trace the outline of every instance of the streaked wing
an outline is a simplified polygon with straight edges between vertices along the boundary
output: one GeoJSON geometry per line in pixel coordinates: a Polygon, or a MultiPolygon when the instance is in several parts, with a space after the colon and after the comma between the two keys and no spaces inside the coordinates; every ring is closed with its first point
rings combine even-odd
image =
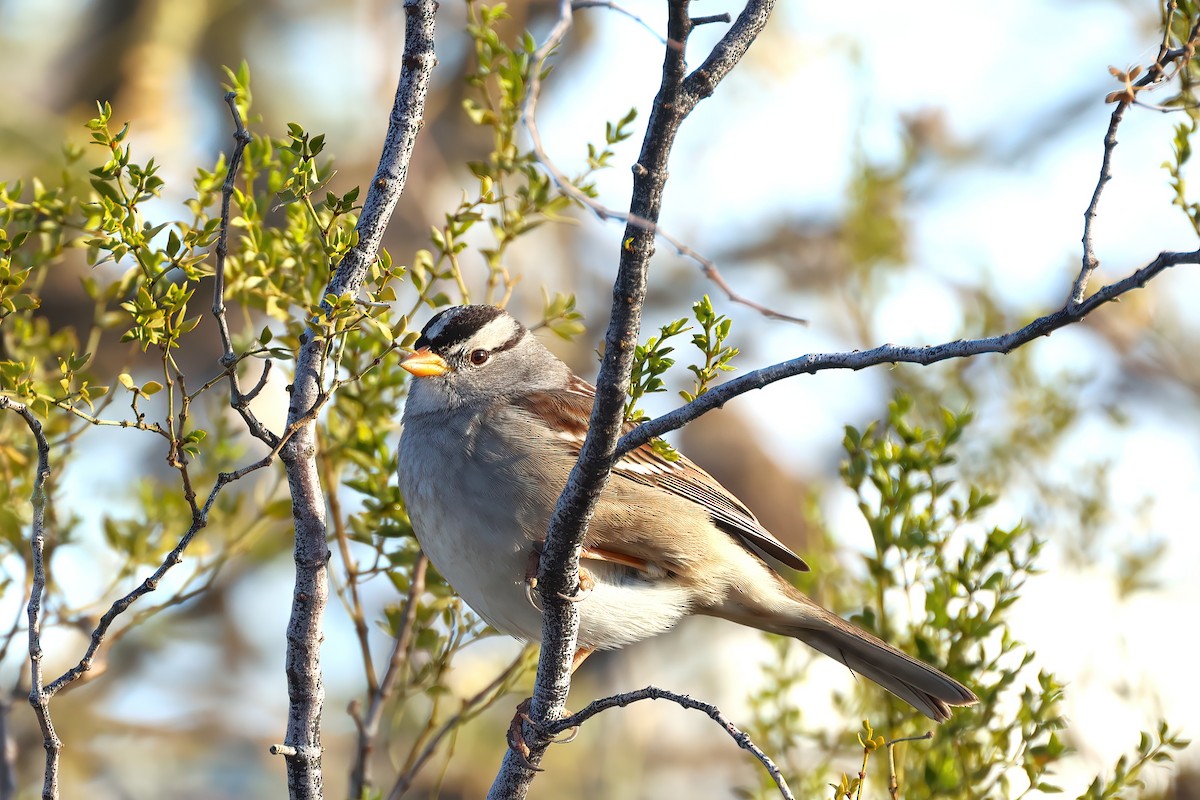
{"type": "MultiPolygon", "coordinates": [[[[664,489],[703,507],[717,527],[738,539],[743,545],[760,550],[790,567],[806,572],[810,568],[803,560],[762,526],[750,510],[706,472],[682,455],[675,461],[666,460],[646,443],[622,457],[614,467],[614,473],[644,485],[664,489]]],[[[576,376],[568,389],[560,392],[537,392],[522,397],[517,401],[532,413],[544,417],[560,431],[564,446],[578,452],[582,445],[595,393],[594,387],[576,376]]],[[[628,422],[625,426],[626,433],[635,426],[628,422]]]]}

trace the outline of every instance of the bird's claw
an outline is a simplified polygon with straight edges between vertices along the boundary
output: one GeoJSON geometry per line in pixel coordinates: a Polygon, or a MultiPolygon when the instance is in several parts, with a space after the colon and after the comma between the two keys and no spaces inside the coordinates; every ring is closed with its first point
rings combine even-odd
{"type": "MultiPolygon", "coordinates": [[[[530,716],[531,698],[526,698],[516,707],[516,711],[510,723],[506,738],[509,747],[523,767],[534,772],[545,771],[530,761],[531,750],[524,736],[522,726],[526,722],[536,731],[541,731],[544,727],[530,716]]],[[[546,744],[567,744],[573,742],[578,736],[580,729],[580,725],[575,725],[560,733],[550,736],[544,737],[546,744]]]]}
{"type": "Polygon", "coordinates": [[[536,576],[529,576],[524,582],[524,590],[525,596],[530,605],[537,611],[540,612],[543,610],[534,596],[538,582],[536,576]]]}
{"type": "Polygon", "coordinates": [[[570,595],[559,593],[558,596],[564,600],[577,603],[587,598],[595,588],[595,580],[587,570],[580,569],[579,574],[579,581],[576,591],[570,595]]]}
{"type": "Polygon", "coordinates": [[[508,728],[507,737],[508,746],[522,766],[532,772],[545,771],[532,763],[529,759],[531,751],[524,737],[522,726],[524,722],[529,722],[532,726],[537,727],[528,714],[531,698],[526,698],[518,706],[508,728]]]}
{"type": "Polygon", "coordinates": [[[540,556],[540,547],[535,547],[531,552],[527,564],[524,579],[524,592],[527,600],[532,607],[540,613],[543,609],[535,598],[534,595],[538,585],[537,573],[539,568],[540,556]]]}

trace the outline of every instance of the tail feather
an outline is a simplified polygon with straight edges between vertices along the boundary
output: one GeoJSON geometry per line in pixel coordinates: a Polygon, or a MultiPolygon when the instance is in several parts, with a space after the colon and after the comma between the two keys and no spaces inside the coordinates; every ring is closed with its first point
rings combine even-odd
{"type": "Polygon", "coordinates": [[[846,628],[832,626],[824,629],[796,628],[788,633],[843,664],[856,673],[871,680],[934,720],[942,723],[950,718],[950,706],[963,706],[975,704],[979,700],[969,689],[940,671],[923,663],[892,647],[872,635],[853,627],[839,619],[846,628]]]}
{"type": "Polygon", "coordinates": [[[743,615],[720,614],[764,630],[797,638],[889,691],[935,721],[942,722],[950,718],[950,707],[974,705],[979,699],[967,687],[940,671],[900,651],[873,635],[854,626],[802,596],[797,596],[786,613],[743,615]]]}

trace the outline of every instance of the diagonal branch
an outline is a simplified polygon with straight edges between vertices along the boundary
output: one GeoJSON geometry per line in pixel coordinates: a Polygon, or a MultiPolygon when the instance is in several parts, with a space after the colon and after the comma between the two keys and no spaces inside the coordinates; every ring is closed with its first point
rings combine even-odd
{"type": "Polygon", "coordinates": [[[714,388],[690,403],[662,416],[641,424],[623,437],[616,451],[618,457],[656,437],[680,428],[708,411],[721,407],[733,398],[783,379],[833,369],[857,370],[884,364],[909,363],[928,365],[951,359],[964,358],[990,353],[1006,354],[1027,343],[1081,320],[1102,305],[1118,300],[1123,294],[1141,287],[1169,267],[1186,264],[1200,264],[1200,250],[1189,252],[1163,252],[1155,260],[1123,279],[1105,286],[1072,309],[1070,301],[1058,310],[1034,320],[1022,328],[1001,335],[921,346],[885,344],[868,350],[805,355],[748,373],[714,388]]]}
{"type": "MultiPolygon", "coordinates": [[[[806,320],[783,313],[749,299],[735,291],[723,276],[716,264],[658,225],[657,219],[638,214],[633,210],[623,212],[604,205],[578,188],[557,166],[544,147],[538,126],[536,113],[540,95],[545,61],[563,41],[572,24],[574,9],[610,3],[560,0],[558,21],[533,55],[529,86],[522,113],[538,161],[551,177],[560,191],[604,221],[613,220],[626,223],[627,227],[637,227],[656,236],[671,245],[678,255],[695,261],[707,279],[717,286],[730,301],[749,307],[768,318],[807,324],[806,320]]],[[[696,81],[708,95],[732,65],[726,66],[728,53],[736,53],[739,59],[750,43],[744,39],[750,29],[756,37],[762,26],[754,29],[752,23],[743,21],[746,11],[713,52],[720,48],[725,56],[709,68],[716,77],[704,72],[704,79],[696,81]],[[721,48],[728,38],[733,42],[721,48]]],[[[697,88],[679,94],[680,108],[685,108],[684,117],[702,98],[697,88]]],[[[683,42],[668,37],[664,42],[668,50],[683,52],[683,42]]],[[[759,10],[749,16],[765,25],[766,17],[759,10]]],[[[612,5],[615,10],[628,13],[623,9],[612,5]]],[[[749,4],[746,9],[763,4],[749,4]]],[[[689,19],[689,25],[694,27],[695,21],[689,19]]],[[[711,54],[705,65],[714,59],[711,54]]]]}

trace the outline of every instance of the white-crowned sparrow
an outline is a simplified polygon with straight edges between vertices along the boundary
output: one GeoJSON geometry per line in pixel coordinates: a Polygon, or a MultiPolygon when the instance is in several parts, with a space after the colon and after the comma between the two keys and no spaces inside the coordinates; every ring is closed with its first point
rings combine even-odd
{"type": "MultiPolygon", "coordinates": [[[[595,389],[575,375],[517,320],[498,307],[475,305],[449,308],[434,316],[401,366],[415,376],[404,411],[399,463],[400,485],[418,540],[433,564],[472,608],[497,629],[524,640],[541,639],[540,610],[529,600],[528,581],[554,505],[581,450],[595,389]]],[[[581,564],[593,587],[580,603],[579,660],[591,650],[617,648],[663,632],[688,614],[707,614],[801,640],[899,696],[933,720],[947,720],[951,706],[970,705],[978,700],[965,686],[821,608],[791,586],[768,563],[763,554],[799,571],[809,567],[761,525],[741,502],[686,458],[668,462],[645,445],[619,461],[588,530],[581,564]]]]}

